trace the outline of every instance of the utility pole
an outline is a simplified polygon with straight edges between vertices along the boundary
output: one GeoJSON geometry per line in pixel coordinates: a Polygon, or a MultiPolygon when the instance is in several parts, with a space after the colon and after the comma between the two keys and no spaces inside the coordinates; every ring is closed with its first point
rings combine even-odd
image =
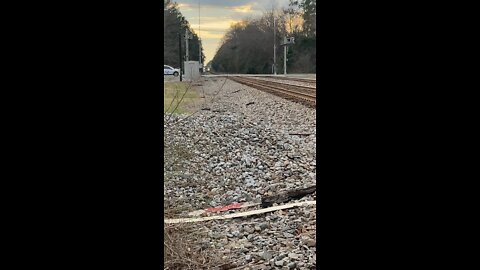
{"type": "Polygon", "coordinates": [[[288,46],[285,45],[284,48],[284,75],[287,75],[287,54],[288,46]]]}
{"type": "Polygon", "coordinates": [[[200,37],[198,38],[199,42],[198,40],[199,44],[199,67],[201,70],[201,72],[203,72],[202,59],[202,48],[201,41],[200,37]]]}
{"type": "Polygon", "coordinates": [[[185,32],[186,49],[186,57],[185,61],[189,61],[189,49],[188,44],[189,36],[188,29],[186,29],[185,32]]]}
{"type": "Polygon", "coordinates": [[[200,35],[200,0],[198,2],[199,19],[198,17],[199,25],[198,41],[199,43],[199,63],[200,69],[201,67],[203,72],[202,59],[202,49],[200,35]]]}
{"type": "Polygon", "coordinates": [[[276,34],[275,36],[276,28],[275,19],[275,15],[272,9],[273,21],[273,32],[274,30],[273,34],[274,38],[273,39],[274,45],[273,43],[274,53],[274,68],[273,66],[274,71],[274,75],[277,75],[276,66],[276,47],[275,40],[276,34]]]}
{"type": "Polygon", "coordinates": [[[179,47],[179,55],[180,71],[180,81],[182,81],[182,58],[181,41],[181,34],[179,31],[178,35],[179,47]]]}
{"type": "Polygon", "coordinates": [[[284,75],[287,75],[287,53],[288,47],[289,45],[293,45],[295,43],[294,41],[294,37],[289,37],[291,38],[284,37],[283,44],[282,42],[281,46],[284,46],[284,75]]]}

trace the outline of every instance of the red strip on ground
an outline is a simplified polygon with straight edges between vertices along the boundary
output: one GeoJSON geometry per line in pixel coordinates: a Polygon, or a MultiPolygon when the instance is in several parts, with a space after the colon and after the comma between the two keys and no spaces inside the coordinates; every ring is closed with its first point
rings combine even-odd
{"type": "Polygon", "coordinates": [[[237,209],[241,208],[242,204],[243,203],[235,203],[225,206],[221,206],[217,207],[209,208],[204,211],[208,212],[220,212],[227,211],[233,209],[237,209]]]}

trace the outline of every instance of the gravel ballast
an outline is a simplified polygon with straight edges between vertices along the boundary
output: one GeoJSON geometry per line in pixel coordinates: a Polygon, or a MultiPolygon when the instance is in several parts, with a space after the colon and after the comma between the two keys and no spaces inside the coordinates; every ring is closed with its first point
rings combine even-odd
{"type": "MultiPolygon", "coordinates": [[[[171,208],[177,211],[169,213],[173,217],[188,217],[187,213],[191,211],[230,204],[234,202],[260,202],[262,197],[269,196],[297,188],[305,188],[316,184],[316,145],[315,110],[281,98],[240,84],[224,78],[203,78],[196,88],[206,98],[202,108],[194,108],[197,112],[190,116],[184,115],[173,115],[164,127],[165,163],[164,203],[167,213],[171,208]]],[[[209,249],[244,269],[311,269],[315,267],[316,241],[315,232],[316,218],[315,207],[300,207],[277,211],[261,215],[235,219],[195,223],[199,230],[206,230],[208,238],[201,240],[203,248],[209,249]]],[[[293,202],[315,200],[317,193],[313,193],[293,202]]],[[[259,208],[258,206],[231,212],[246,211],[259,208]]]]}

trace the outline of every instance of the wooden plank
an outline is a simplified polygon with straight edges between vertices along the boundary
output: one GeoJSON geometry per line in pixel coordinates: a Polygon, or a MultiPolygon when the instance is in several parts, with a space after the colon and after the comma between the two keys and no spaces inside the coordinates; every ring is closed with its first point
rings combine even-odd
{"type": "Polygon", "coordinates": [[[272,207],[244,212],[224,215],[220,215],[207,217],[197,218],[187,218],[171,219],[167,219],[164,221],[166,224],[185,223],[198,222],[214,220],[222,220],[236,218],[241,217],[245,217],[253,215],[257,215],[275,211],[292,208],[295,207],[312,205],[316,205],[316,201],[308,201],[304,202],[293,203],[272,207]]]}
{"type": "MultiPolygon", "coordinates": [[[[198,210],[188,213],[189,216],[199,216],[205,213],[207,213],[207,210],[205,209],[201,209],[203,210],[198,210]]],[[[254,203],[250,202],[248,203],[244,203],[239,207],[242,208],[252,207],[255,206],[260,205],[260,203],[254,203]]]]}
{"type": "Polygon", "coordinates": [[[316,191],[316,185],[313,186],[305,188],[292,190],[276,195],[262,198],[262,207],[269,207],[273,205],[275,203],[279,204],[282,203],[292,200],[301,198],[316,191]]]}

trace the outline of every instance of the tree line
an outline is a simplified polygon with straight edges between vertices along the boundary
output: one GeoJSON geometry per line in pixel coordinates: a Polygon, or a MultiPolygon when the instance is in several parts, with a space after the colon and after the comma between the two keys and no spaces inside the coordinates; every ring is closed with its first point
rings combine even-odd
{"type": "Polygon", "coordinates": [[[285,37],[295,37],[295,44],[288,47],[287,60],[287,73],[316,73],[316,0],[290,0],[289,6],[278,11],[265,12],[260,18],[247,19],[232,26],[223,38],[220,46],[210,64],[213,71],[229,73],[263,74],[272,73],[274,60],[273,53],[273,44],[276,43],[276,67],[277,73],[283,73],[284,53],[283,49],[280,45],[285,37]]]}
{"type": "MultiPolygon", "coordinates": [[[[193,61],[198,61],[199,57],[199,46],[201,46],[201,41],[197,35],[190,26],[189,22],[185,18],[180,11],[176,2],[169,0],[164,0],[164,64],[176,67],[180,67],[179,50],[179,41],[178,36],[180,33],[181,38],[182,58],[184,61],[186,44],[185,43],[185,31],[187,28],[191,34],[192,32],[192,38],[189,42],[189,59],[193,61]]],[[[205,58],[202,47],[202,63],[204,63],[205,58]]]]}

